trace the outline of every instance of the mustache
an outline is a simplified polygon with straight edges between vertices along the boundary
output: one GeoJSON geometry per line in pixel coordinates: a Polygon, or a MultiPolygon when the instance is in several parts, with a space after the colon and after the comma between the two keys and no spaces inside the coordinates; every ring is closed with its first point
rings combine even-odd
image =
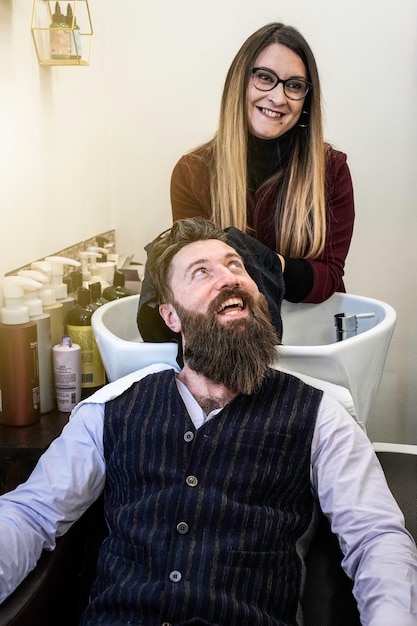
{"type": "Polygon", "coordinates": [[[244,308],[249,310],[251,314],[254,314],[255,304],[255,300],[252,294],[239,287],[229,288],[224,290],[215,297],[209,304],[207,308],[207,315],[214,316],[225,301],[231,298],[239,298],[242,300],[244,308]]]}

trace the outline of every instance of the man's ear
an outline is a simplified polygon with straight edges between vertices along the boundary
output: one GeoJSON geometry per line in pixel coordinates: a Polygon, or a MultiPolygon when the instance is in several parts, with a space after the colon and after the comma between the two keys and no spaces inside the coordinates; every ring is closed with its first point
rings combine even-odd
{"type": "Polygon", "coordinates": [[[176,333],[181,333],[181,323],[176,311],[173,305],[168,303],[163,304],[159,305],[159,312],[165,323],[169,329],[176,333]]]}

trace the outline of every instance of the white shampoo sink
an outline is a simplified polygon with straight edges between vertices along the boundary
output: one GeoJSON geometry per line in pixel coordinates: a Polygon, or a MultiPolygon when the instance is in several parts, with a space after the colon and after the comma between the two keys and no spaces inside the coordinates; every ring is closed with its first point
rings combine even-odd
{"type": "MultiPolygon", "coordinates": [[[[279,346],[277,363],[283,369],[321,379],[347,388],[352,396],[358,419],[366,425],[377,392],[396,319],[395,310],[389,305],[379,300],[348,294],[336,293],[321,304],[294,304],[284,301],[282,306],[283,332],[283,345],[279,346]],[[357,319],[357,335],[341,341],[336,341],[336,331],[334,323],[334,315],[339,313],[374,313],[374,317],[357,319]]],[[[157,363],[164,363],[178,367],[176,362],[177,348],[176,343],[153,343],[143,342],[139,333],[136,320],[138,307],[139,295],[133,295],[106,304],[96,310],[92,317],[92,326],[109,381],[113,381],[138,369],[157,363]]]]}

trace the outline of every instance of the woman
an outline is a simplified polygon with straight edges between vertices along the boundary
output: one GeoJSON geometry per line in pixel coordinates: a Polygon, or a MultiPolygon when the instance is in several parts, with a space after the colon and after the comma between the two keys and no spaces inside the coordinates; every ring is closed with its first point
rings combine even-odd
{"type": "Polygon", "coordinates": [[[277,252],[284,274],[286,300],[294,302],[321,302],[337,291],[344,291],[343,270],[353,231],[354,211],[352,183],[345,155],[324,142],[323,135],[319,77],[315,60],[309,45],[296,29],[280,23],[272,23],[261,28],[248,38],[235,57],[227,75],[221,103],[219,128],[210,142],[183,156],[174,168],[171,181],[171,196],[173,220],[195,216],[203,216],[211,219],[223,228],[233,226],[250,234],[277,252]]]}

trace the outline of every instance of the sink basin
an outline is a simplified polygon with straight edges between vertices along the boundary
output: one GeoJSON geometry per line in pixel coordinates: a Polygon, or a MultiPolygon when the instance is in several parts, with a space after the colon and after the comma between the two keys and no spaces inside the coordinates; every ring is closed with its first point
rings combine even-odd
{"type": "MultiPolygon", "coordinates": [[[[297,373],[303,374],[345,387],[350,391],[359,421],[366,425],[380,382],[387,353],[395,325],[396,313],[390,305],[378,300],[350,294],[336,293],[321,304],[294,304],[284,301],[282,307],[283,329],[283,344],[277,348],[276,366],[297,373]],[[337,342],[334,315],[338,313],[375,313],[374,317],[358,319],[357,335],[337,342]]],[[[139,295],[133,295],[106,304],[96,310],[92,317],[92,325],[98,346],[109,381],[113,381],[138,369],[157,363],[164,363],[176,367],[177,347],[175,343],[149,343],[141,340],[136,321],[139,295]]]]}

